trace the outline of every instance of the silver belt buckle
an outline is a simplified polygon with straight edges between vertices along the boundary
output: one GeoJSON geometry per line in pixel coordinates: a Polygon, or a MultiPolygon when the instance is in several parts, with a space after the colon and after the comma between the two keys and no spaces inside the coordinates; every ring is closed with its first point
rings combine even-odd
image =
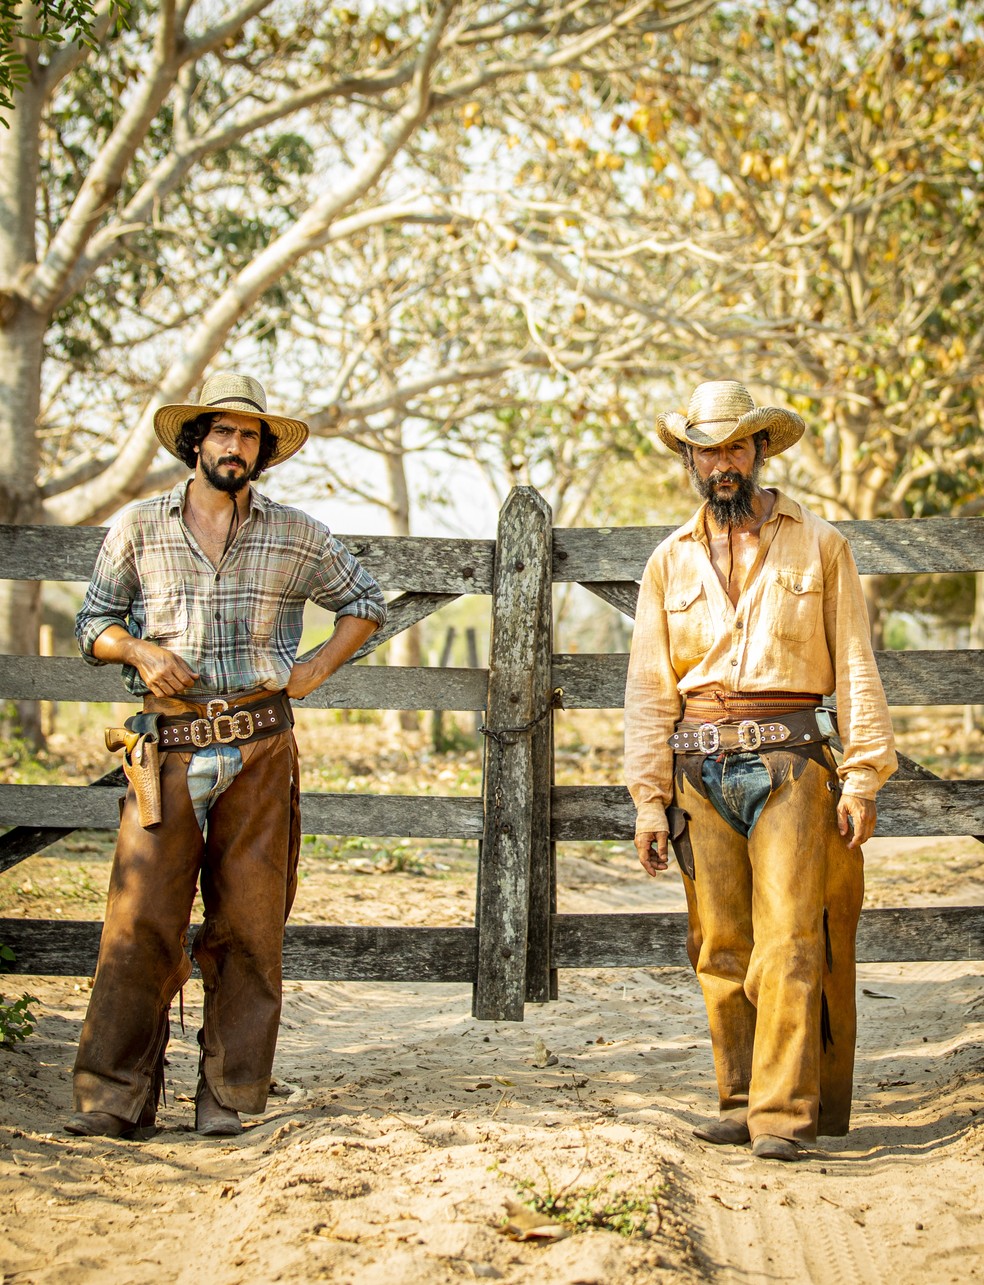
{"type": "Polygon", "coordinates": [[[739,747],[746,751],[754,751],[760,747],[763,739],[760,724],[753,720],[742,720],[737,727],[737,738],[739,747]]]}
{"type": "Polygon", "coordinates": [[[703,723],[698,726],[696,733],[697,746],[703,754],[709,755],[717,751],[720,746],[720,733],[718,727],[712,723],[703,723]]]}

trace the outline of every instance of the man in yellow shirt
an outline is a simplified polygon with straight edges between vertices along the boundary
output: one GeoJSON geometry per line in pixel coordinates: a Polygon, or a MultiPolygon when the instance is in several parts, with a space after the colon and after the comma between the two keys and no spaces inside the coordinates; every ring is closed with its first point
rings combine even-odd
{"type": "Polygon", "coordinates": [[[719,1118],[694,1131],[714,1144],[745,1144],[759,1157],[795,1161],[818,1136],[844,1134],[849,1128],[855,1041],[855,935],[863,894],[862,845],[875,830],[875,794],[897,765],[888,707],[874,660],[860,580],[847,542],[833,527],[759,479],[764,460],[793,446],[805,428],[799,415],[773,407],[757,407],[742,384],[716,380],[696,387],[685,416],[674,412],[657,416],[657,433],[680,456],[703,503],[693,518],[654,550],[642,579],[625,696],[625,777],[637,809],[635,842],[642,865],[653,876],[667,867],[668,840],[672,831],[689,907],[688,952],[703,989],[719,1091],[719,1118]],[[827,743],[835,719],[844,752],[838,766],[827,743]],[[821,700],[836,693],[836,717],[821,700]]]}

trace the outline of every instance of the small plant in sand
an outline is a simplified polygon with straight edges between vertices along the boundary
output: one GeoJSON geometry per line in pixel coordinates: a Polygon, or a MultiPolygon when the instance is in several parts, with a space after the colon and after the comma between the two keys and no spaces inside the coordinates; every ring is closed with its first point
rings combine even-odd
{"type": "MultiPolygon", "coordinates": [[[[6,1002],[0,993],[0,1044],[11,1044],[25,1039],[35,1030],[36,1018],[29,1005],[38,1002],[36,997],[25,994],[15,1001],[6,1002]]],[[[15,956],[13,949],[0,943],[0,967],[14,961],[15,956]]]]}
{"type": "Polygon", "coordinates": [[[537,1161],[543,1179],[541,1184],[527,1178],[510,1177],[520,1198],[520,1202],[506,1201],[507,1213],[500,1230],[516,1239],[556,1239],[559,1235],[583,1232],[594,1229],[610,1231],[622,1236],[649,1239],[659,1233],[663,1221],[658,1200],[664,1188],[658,1184],[640,1191],[617,1190],[611,1185],[618,1175],[610,1172],[602,1179],[583,1186],[574,1186],[575,1180],[556,1189],[548,1173],[537,1161]]]}

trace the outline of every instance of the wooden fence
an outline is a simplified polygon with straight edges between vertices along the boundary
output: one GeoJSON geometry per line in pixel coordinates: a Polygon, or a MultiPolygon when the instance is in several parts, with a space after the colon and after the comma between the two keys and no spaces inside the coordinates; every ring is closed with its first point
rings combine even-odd
{"type": "MultiPolygon", "coordinates": [[[[562,698],[564,708],[618,709],[623,703],[627,656],[553,654],[551,592],[554,582],[579,583],[626,614],[634,615],[639,579],[650,552],[672,528],[552,529],[549,507],[533,489],[515,488],[501,512],[497,540],[341,537],[387,591],[399,591],[386,626],[368,645],[372,648],[466,593],[492,596],[489,669],[346,667],[304,702],[305,707],[485,711],[486,751],[482,798],[305,793],[301,800],[305,833],[473,839],[480,844],[475,927],[287,927],[284,976],[295,979],[472,982],[476,1018],[520,1021],[526,1002],[543,1002],[557,995],[557,970],[566,968],[641,967],[685,963],[685,914],[556,914],[555,842],[631,839],[635,816],[625,788],[603,785],[553,786],[552,725],[562,698]]],[[[841,523],[862,574],[984,571],[984,518],[841,523]]],[[[90,786],[0,786],[0,824],[12,827],[0,840],[0,870],[5,870],[75,828],[114,830],[122,779],[115,773],[90,786]]],[[[858,944],[861,961],[984,959],[984,905],[954,908],[901,908],[863,912],[858,944]]],[[[883,836],[984,835],[984,780],[945,781],[907,758],[880,795],[878,833],[883,836]]],[[[879,667],[891,706],[984,704],[984,650],[878,652],[879,667]]],[[[87,581],[104,533],[100,528],[0,527],[0,579],[87,581]]],[[[0,656],[0,700],[127,701],[117,667],[93,669],[79,658],[0,656]]],[[[100,925],[90,921],[0,919],[0,941],[15,949],[17,974],[90,975],[96,960],[100,925]]]]}

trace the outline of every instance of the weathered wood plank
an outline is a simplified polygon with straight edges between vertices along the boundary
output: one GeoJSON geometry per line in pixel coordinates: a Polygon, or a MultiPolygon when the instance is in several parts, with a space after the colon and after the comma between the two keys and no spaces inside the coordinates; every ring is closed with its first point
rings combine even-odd
{"type": "MultiPolygon", "coordinates": [[[[913,572],[962,572],[984,570],[984,518],[934,518],[897,520],[847,521],[835,524],[849,541],[861,574],[897,574],[913,572]]],[[[573,582],[638,581],[654,548],[676,528],[671,526],[579,529],[555,529],[553,539],[553,574],[556,581],[573,582]]]]}
{"type": "MultiPolygon", "coordinates": [[[[966,649],[954,651],[878,651],[876,659],[889,704],[893,706],[920,705],[955,705],[984,703],[984,649],[966,649]]],[[[553,658],[553,684],[564,688],[564,703],[567,708],[619,709],[623,706],[628,657],[626,653],[598,654],[579,653],[574,655],[556,654],[553,658]]]]}
{"type": "MultiPolygon", "coordinates": [[[[17,826],[0,836],[0,872],[6,871],[23,860],[36,854],[74,831],[72,826],[56,825],[52,826],[17,826]]],[[[91,789],[116,788],[120,797],[125,790],[126,784],[123,769],[117,768],[83,788],[91,789]]]]}
{"type": "MultiPolygon", "coordinates": [[[[487,696],[487,671],[463,668],[363,666],[345,665],[325,685],[297,704],[302,708],[482,710],[487,696]]],[[[881,651],[875,655],[891,706],[984,704],[984,650],[966,649],[955,651],[881,651]]],[[[136,702],[123,686],[118,665],[94,668],[78,658],[0,655],[0,699],[73,701],[136,702]]],[[[557,654],[553,657],[552,686],[563,687],[565,707],[613,709],[622,707],[628,658],[626,653],[598,654],[557,654]]]]}
{"type": "MultiPolygon", "coordinates": [[[[517,487],[511,492],[500,514],[494,576],[484,792],[486,817],[478,879],[478,972],[473,1001],[473,1015],[484,1020],[522,1020],[525,1002],[531,895],[531,851],[542,842],[549,843],[549,833],[538,818],[549,808],[549,776],[543,780],[542,764],[549,770],[549,752],[543,749],[551,699],[549,683],[550,544],[550,509],[533,488],[517,487]]],[[[549,885],[549,875],[537,858],[537,882],[549,885]]]]}
{"type": "MultiPolygon", "coordinates": [[[[585,968],[654,967],[666,965],[686,965],[686,913],[611,913],[555,915],[553,930],[553,959],[558,968],[585,968]]],[[[909,908],[867,910],[862,913],[858,935],[858,959],[860,963],[984,960],[984,906],[969,907],[909,908]]]]}
{"type": "MultiPolygon", "coordinates": [[[[298,708],[393,709],[468,711],[484,709],[487,692],[487,671],[481,669],[347,665],[303,701],[295,702],[298,708]]],[[[91,667],[79,657],[36,657],[0,655],[0,699],[30,700],[139,702],[122,686],[120,666],[91,667]]]]}
{"type": "MultiPolygon", "coordinates": [[[[287,926],[283,955],[284,978],[294,980],[425,982],[473,982],[476,972],[477,935],[473,927],[412,928],[317,925],[287,926]]],[[[4,919],[0,921],[0,939],[14,950],[16,958],[6,971],[21,976],[91,976],[96,966],[102,923],[95,921],[34,920],[4,919]]]]}
{"type": "MultiPolygon", "coordinates": [[[[397,928],[288,925],[284,948],[284,978],[292,980],[431,982],[469,982],[475,979],[477,964],[477,934],[474,928],[397,928]]],[[[557,968],[646,968],[687,965],[685,913],[612,913],[592,915],[554,915],[552,925],[552,962],[557,968]]],[[[984,907],[879,908],[862,912],[858,935],[859,963],[984,960],[984,907]]],[[[3,972],[15,976],[91,976],[94,971],[102,925],[97,921],[0,919],[0,939],[14,950],[16,958],[3,972]]]]}
{"type": "MultiPolygon", "coordinates": [[[[311,793],[301,795],[301,818],[305,834],[479,839],[483,832],[483,807],[481,798],[468,797],[311,793]]],[[[119,822],[118,800],[125,792],[125,787],[0,785],[0,824],[37,827],[65,827],[69,829],[117,830],[119,822]]]]}
{"type": "MultiPolygon", "coordinates": [[[[341,535],[337,536],[374,576],[384,590],[415,590],[455,594],[491,592],[494,543],[490,540],[418,537],[386,537],[371,535],[341,535]]],[[[98,527],[16,526],[0,524],[0,568],[7,579],[88,581],[107,528],[98,527]]]]}
{"type": "MultiPolygon", "coordinates": [[[[890,780],[879,793],[877,835],[881,837],[914,836],[974,836],[984,833],[984,780],[890,780]]],[[[583,841],[607,839],[631,839],[634,833],[635,811],[628,792],[623,786],[559,786],[552,790],[553,837],[557,841],[583,841]]]]}

